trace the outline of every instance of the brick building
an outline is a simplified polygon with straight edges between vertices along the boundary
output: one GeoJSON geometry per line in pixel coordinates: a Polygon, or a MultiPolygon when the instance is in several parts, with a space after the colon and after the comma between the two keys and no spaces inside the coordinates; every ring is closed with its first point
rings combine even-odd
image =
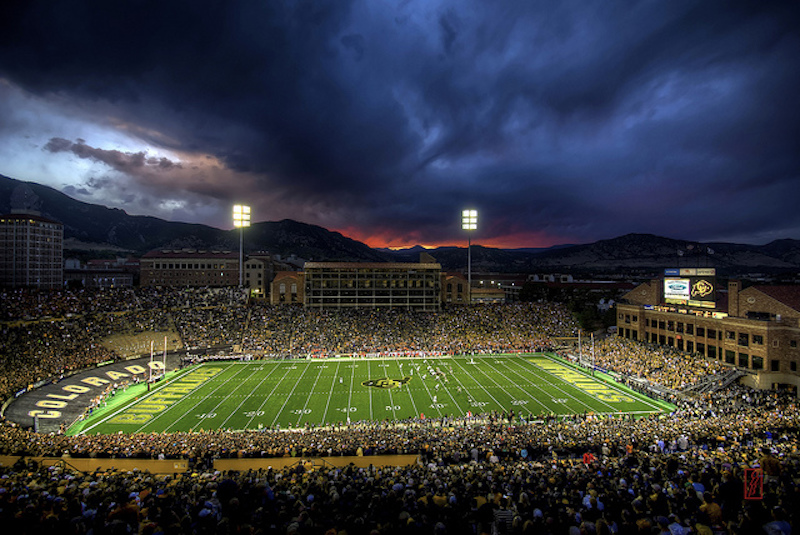
{"type": "Polygon", "coordinates": [[[733,280],[728,282],[727,293],[718,291],[714,308],[665,303],[663,279],[657,279],[640,285],[626,294],[617,306],[617,336],[669,346],[686,353],[700,355],[723,362],[749,372],[742,380],[747,385],[763,389],[785,386],[797,389],[800,384],[798,365],[800,355],[800,286],[774,286],[758,285],[742,288],[741,282],[733,280]]]}

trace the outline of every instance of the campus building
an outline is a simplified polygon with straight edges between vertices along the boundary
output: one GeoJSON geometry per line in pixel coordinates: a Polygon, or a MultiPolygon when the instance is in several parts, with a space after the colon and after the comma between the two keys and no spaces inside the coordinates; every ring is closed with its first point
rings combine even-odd
{"type": "Polygon", "coordinates": [[[400,308],[424,311],[437,311],[441,309],[442,299],[442,276],[441,265],[435,262],[429,255],[423,254],[419,263],[306,262],[302,272],[284,272],[277,274],[272,285],[271,302],[275,304],[302,303],[305,307],[333,309],[350,308],[400,308]]]}
{"type": "Polygon", "coordinates": [[[191,287],[212,287],[239,286],[239,254],[231,251],[208,251],[185,249],[183,250],[161,250],[151,251],[142,256],[140,263],[140,286],[191,287]]]}
{"type": "MultiPolygon", "coordinates": [[[[785,387],[796,389],[800,384],[798,369],[800,352],[800,287],[755,285],[743,289],[741,281],[732,280],[727,283],[727,292],[717,292],[714,301],[688,299],[683,302],[670,293],[672,288],[680,289],[679,279],[666,276],[640,285],[627,293],[617,305],[617,336],[667,346],[689,354],[695,354],[723,362],[746,372],[741,382],[756,388],[765,389],[785,387]]],[[[693,278],[688,288],[698,286],[693,278]]]]}
{"type": "Polygon", "coordinates": [[[63,224],[43,217],[38,212],[28,211],[16,211],[0,217],[0,286],[11,287],[27,287],[43,289],[59,289],[63,283],[63,224]]]}

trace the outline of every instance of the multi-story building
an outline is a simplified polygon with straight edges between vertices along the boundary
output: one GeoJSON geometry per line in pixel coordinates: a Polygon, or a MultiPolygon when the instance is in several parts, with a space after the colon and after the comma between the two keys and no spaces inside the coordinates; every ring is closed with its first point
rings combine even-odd
{"type": "Polygon", "coordinates": [[[755,285],[742,289],[741,281],[729,280],[726,293],[718,291],[713,306],[702,302],[670,303],[671,299],[665,297],[666,278],[641,284],[623,297],[623,301],[617,304],[617,336],[668,346],[685,353],[694,354],[717,360],[750,372],[742,381],[753,387],[767,389],[779,386],[788,386],[796,389],[800,384],[798,365],[800,356],[800,286],[777,286],[755,285]]]}
{"type": "Polygon", "coordinates": [[[468,304],[470,300],[470,295],[467,277],[460,273],[443,273],[442,276],[443,281],[442,286],[443,295],[442,302],[450,304],[468,304]]]}
{"type": "Polygon", "coordinates": [[[185,249],[183,250],[157,250],[146,253],[141,259],[140,286],[218,287],[229,286],[239,286],[239,254],[231,251],[202,251],[185,249]]]}
{"type": "Polygon", "coordinates": [[[63,224],[43,217],[38,212],[16,211],[0,217],[0,285],[10,287],[28,287],[44,289],[59,289],[63,283],[63,224]]]}
{"type": "Polygon", "coordinates": [[[275,275],[271,285],[270,298],[271,304],[302,304],[304,301],[304,287],[305,281],[303,272],[293,271],[281,271],[275,275]]]}
{"type": "Polygon", "coordinates": [[[269,253],[256,253],[247,256],[245,261],[244,280],[244,287],[249,289],[251,296],[257,299],[268,299],[270,292],[270,285],[275,275],[276,267],[285,269],[286,265],[276,260],[269,253]]]}
{"type": "Polygon", "coordinates": [[[275,304],[284,303],[300,303],[309,308],[401,308],[428,311],[437,311],[441,309],[442,299],[442,267],[428,255],[423,254],[420,263],[305,262],[303,272],[281,272],[276,275],[271,287],[271,302],[275,304]]]}

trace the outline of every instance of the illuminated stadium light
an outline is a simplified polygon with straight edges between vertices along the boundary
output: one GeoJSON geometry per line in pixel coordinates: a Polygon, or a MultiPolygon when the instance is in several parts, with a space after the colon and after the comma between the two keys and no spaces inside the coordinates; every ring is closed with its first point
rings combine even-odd
{"type": "Polygon", "coordinates": [[[468,231],[468,292],[467,301],[469,305],[471,301],[471,231],[477,230],[478,213],[477,210],[472,209],[462,210],[462,229],[468,231]]]}
{"type": "Polygon", "coordinates": [[[235,227],[240,229],[240,234],[239,279],[239,287],[242,288],[243,284],[243,271],[244,267],[243,258],[243,234],[244,228],[250,226],[251,216],[251,210],[249,205],[233,205],[233,222],[235,227]]]}

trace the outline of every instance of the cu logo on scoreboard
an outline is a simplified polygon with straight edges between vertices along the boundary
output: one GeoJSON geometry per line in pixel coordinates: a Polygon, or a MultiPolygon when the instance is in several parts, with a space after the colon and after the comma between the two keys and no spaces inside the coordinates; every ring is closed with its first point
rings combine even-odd
{"type": "Polygon", "coordinates": [[[699,297],[705,297],[711,294],[714,290],[713,285],[705,279],[701,279],[694,284],[692,288],[692,296],[699,297]]]}

